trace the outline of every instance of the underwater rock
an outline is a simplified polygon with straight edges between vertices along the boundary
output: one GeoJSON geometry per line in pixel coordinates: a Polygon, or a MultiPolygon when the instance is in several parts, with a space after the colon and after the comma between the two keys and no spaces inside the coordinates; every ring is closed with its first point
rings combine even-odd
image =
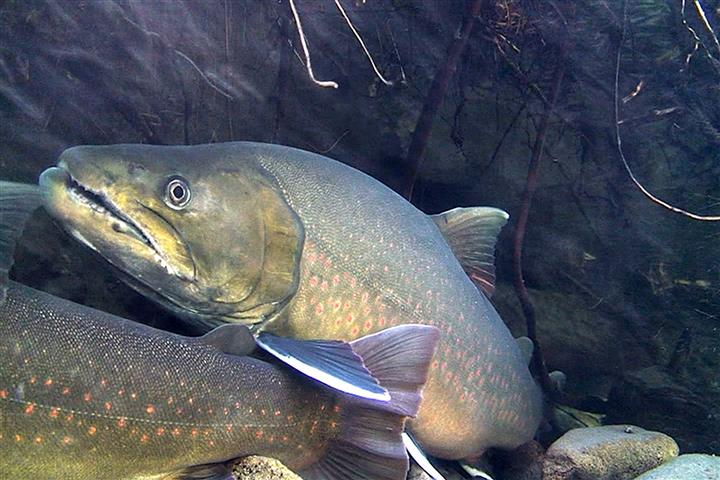
{"type": "Polygon", "coordinates": [[[498,453],[498,476],[504,480],[542,480],[542,469],[544,450],[542,446],[536,441],[532,441],[523,445],[512,451],[498,453]]]}
{"type": "Polygon", "coordinates": [[[720,398],[712,387],[716,380],[707,373],[697,371],[694,378],[674,375],[662,366],[654,366],[626,374],[623,380],[614,386],[609,397],[608,422],[640,422],[649,429],[661,429],[674,438],[680,445],[683,451],[706,452],[717,452],[720,447],[720,438],[717,433],[718,411],[712,407],[718,404],[720,398]]]}
{"type": "Polygon", "coordinates": [[[685,480],[689,479],[698,480],[720,480],[720,457],[702,454],[686,454],[673,459],[666,463],[641,475],[635,480],[685,480]]]}
{"type": "Polygon", "coordinates": [[[548,448],[543,465],[543,480],[629,480],[653,468],[678,455],[678,447],[675,441],[667,435],[628,425],[613,425],[600,427],[577,429],[569,431],[548,448]]]}
{"type": "Polygon", "coordinates": [[[249,456],[242,459],[233,466],[233,477],[237,480],[302,480],[302,478],[290,470],[277,460],[270,458],[258,456],[249,456]]]}
{"type": "MultiPolygon", "coordinates": [[[[432,480],[432,477],[424,471],[413,461],[411,461],[411,465],[407,476],[407,480],[432,480]]],[[[458,473],[449,471],[437,465],[434,465],[443,476],[445,480],[463,480],[464,478],[458,473]]]]}

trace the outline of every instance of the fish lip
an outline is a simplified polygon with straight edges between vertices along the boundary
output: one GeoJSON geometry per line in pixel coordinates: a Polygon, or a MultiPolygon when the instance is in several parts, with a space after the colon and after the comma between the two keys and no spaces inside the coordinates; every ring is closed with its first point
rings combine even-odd
{"type": "Polygon", "coordinates": [[[68,194],[68,198],[84,208],[89,208],[100,214],[104,215],[111,220],[113,230],[118,233],[128,235],[136,239],[152,250],[158,258],[161,265],[171,273],[173,269],[151,235],[122,211],[120,207],[110,199],[108,195],[81,182],[71,173],[66,163],[61,160],[57,165],[64,175],[65,188],[68,194]]]}

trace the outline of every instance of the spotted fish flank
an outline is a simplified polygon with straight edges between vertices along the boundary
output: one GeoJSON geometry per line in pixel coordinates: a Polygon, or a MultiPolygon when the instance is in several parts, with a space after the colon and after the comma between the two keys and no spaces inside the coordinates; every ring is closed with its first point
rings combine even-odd
{"type": "Polygon", "coordinates": [[[420,323],[437,326],[442,333],[419,414],[411,424],[412,435],[428,453],[450,459],[475,457],[489,447],[512,448],[532,438],[541,418],[541,397],[519,348],[488,299],[494,284],[492,261],[495,237],[508,216],[497,209],[457,209],[430,218],[370,176],[323,156],[276,145],[239,143],[178,147],[127,145],[71,148],[62,154],[58,167],[43,175],[48,210],[67,230],[83,240],[124,273],[123,277],[135,288],[196,323],[241,322],[256,330],[299,339],[352,339],[396,325],[420,323]],[[167,190],[170,179],[180,178],[193,198],[180,208],[167,190]],[[177,273],[194,265],[194,279],[177,273]],[[165,219],[165,225],[154,221],[158,213],[165,219]],[[157,214],[137,207],[137,202],[147,206],[157,214]],[[143,165],[141,175],[132,166],[143,165]]]}
{"type": "MultiPolygon", "coordinates": [[[[381,402],[341,395],[286,367],[242,355],[254,348],[254,341],[240,325],[223,326],[197,339],[167,333],[40,292],[7,280],[7,270],[0,268],[0,358],[0,473],[14,479],[62,478],[82,480],[163,478],[169,480],[200,478],[217,480],[229,478],[233,461],[253,453],[276,458],[308,479],[337,480],[341,478],[403,479],[408,465],[401,438],[405,415],[415,413],[438,334],[434,328],[413,325],[356,340],[349,346],[390,394],[390,401],[381,402]]],[[[18,230],[19,211],[5,201],[14,184],[0,182],[0,264],[9,267],[14,240],[7,230],[18,230]]]]}

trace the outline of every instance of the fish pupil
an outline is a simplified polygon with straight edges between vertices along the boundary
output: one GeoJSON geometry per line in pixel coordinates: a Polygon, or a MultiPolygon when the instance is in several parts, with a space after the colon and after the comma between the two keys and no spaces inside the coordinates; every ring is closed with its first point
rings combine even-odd
{"type": "Polygon", "coordinates": [[[175,177],[167,183],[165,200],[168,205],[169,206],[174,209],[180,209],[185,207],[189,203],[191,194],[189,186],[184,179],[175,177]]]}

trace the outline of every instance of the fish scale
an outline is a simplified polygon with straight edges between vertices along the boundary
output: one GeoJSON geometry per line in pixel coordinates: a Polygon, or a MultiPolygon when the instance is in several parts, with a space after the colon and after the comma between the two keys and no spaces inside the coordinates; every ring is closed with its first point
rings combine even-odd
{"type": "Polygon", "coordinates": [[[209,346],[188,345],[180,336],[150,334],[130,322],[90,309],[86,309],[11,282],[6,301],[0,308],[0,348],[0,449],[4,452],[0,461],[2,472],[10,478],[130,478],[142,472],[162,472],[199,463],[219,462],[260,451],[286,462],[293,469],[313,462],[336,431],[340,414],[333,396],[281,370],[250,358],[232,359],[209,346]]]}
{"type": "Polygon", "coordinates": [[[291,208],[297,212],[305,228],[305,247],[302,255],[299,288],[288,308],[287,321],[265,327],[280,334],[301,338],[336,338],[348,340],[392,326],[405,323],[424,323],[439,327],[442,334],[418,416],[411,424],[412,431],[422,446],[430,453],[445,458],[471,458],[491,446],[512,448],[531,438],[540,420],[539,392],[511,335],[488,300],[469,279],[432,221],[389,189],[378,187],[378,182],[362,173],[319,156],[307,154],[299,161],[289,155],[259,156],[261,164],[278,182],[291,208]]]}

